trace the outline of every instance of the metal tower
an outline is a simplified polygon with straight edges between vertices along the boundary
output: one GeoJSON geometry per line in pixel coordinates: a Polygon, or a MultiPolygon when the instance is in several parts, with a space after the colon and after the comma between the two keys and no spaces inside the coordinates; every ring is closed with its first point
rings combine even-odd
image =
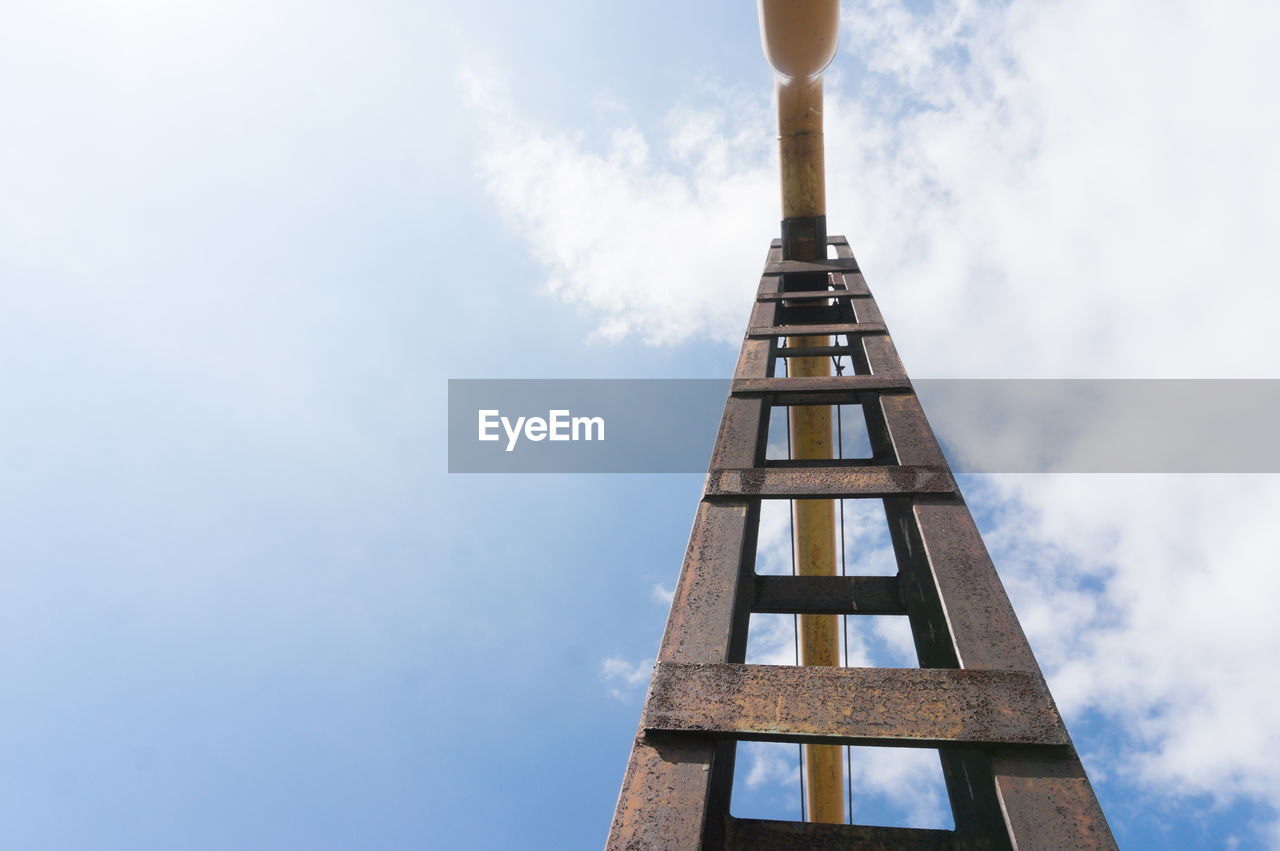
{"type": "Polygon", "coordinates": [[[846,239],[826,236],[821,74],[836,53],[838,0],[759,0],[762,45],[777,82],[783,237],[772,244],[744,340],[608,840],[608,849],[785,848],[1046,849],[1115,848],[1115,843],[1055,704],[846,239]],[[954,831],[845,825],[839,744],[937,748],[955,824],[954,831]],[[735,748],[738,740],[795,742],[804,746],[809,822],[783,822],[736,818],[731,809],[735,748]],[[881,499],[898,566],[896,576],[835,576],[836,499],[881,499]],[[909,619],[920,668],[839,668],[836,615],[898,615],[909,619]],[[762,501],[787,499],[792,509],[796,576],[766,576],[754,570],[762,501]],[[798,665],[744,665],[751,613],[796,613],[798,665]],[[853,461],[832,456],[831,406],[860,406],[873,454],[853,461]],[[787,413],[789,458],[777,461],[765,457],[770,416],[787,413]],[[831,363],[846,358],[855,374],[831,376],[831,363]]]}
{"type": "Polygon", "coordinates": [[[734,376],[607,844],[608,848],[761,848],[1064,849],[1116,847],[1111,833],[1035,659],[845,238],[826,238],[817,219],[818,244],[834,246],[838,259],[786,260],[780,240],[770,250],[734,376]],[[955,821],[954,831],[739,819],[730,812],[735,746],[738,740],[937,748],[955,821]],[[755,573],[755,548],[762,499],[827,500],[882,499],[898,567],[897,576],[766,576],[755,573]],[[904,616],[910,621],[920,669],[744,665],[749,615],[754,612],[904,616]],[[874,457],[857,461],[765,460],[768,421],[790,406],[861,405],[874,457]],[[779,377],[778,365],[793,359],[848,356],[856,374],[831,377],[779,377]],[[802,341],[818,335],[834,337],[835,345],[814,346],[802,341]]]}

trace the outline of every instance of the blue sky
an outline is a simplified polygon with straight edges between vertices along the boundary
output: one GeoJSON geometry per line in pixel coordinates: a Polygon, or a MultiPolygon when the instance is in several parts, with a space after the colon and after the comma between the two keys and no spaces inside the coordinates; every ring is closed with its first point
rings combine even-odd
{"type": "MultiPolygon", "coordinates": [[[[729,373],[777,211],[769,77],[751,4],[446,4],[158,3],[8,3],[0,20],[0,678],[0,845],[18,848],[598,847],[603,840],[701,483],[698,476],[448,476],[445,452],[445,380],[472,377],[722,377],[729,373]]],[[[1271,241],[1280,222],[1273,12],[1245,3],[847,4],[840,53],[827,78],[830,229],[849,235],[911,373],[918,377],[1277,377],[1271,241]]],[[[1273,526],[1280,486],[1272,476],[969,476],[963,484],[1123,848],[1276,847],[1279,739],[1273,526]]],[[[871,755],[858,771],[879,816],[924,824],[941,819],[932,765],[871,755]]],[[[790,814],[789,763],[764,749],[744,756],[741,801],[759,814],[790,814]]],[[[897,640],[888,626],[859,639],[858,652],[893,655],[897,640]]],[[[785,652],[785,630],[761,625],[760,657],[785,652]]],[[[861,552],[880,558],[870,526],[861,552]]]]}

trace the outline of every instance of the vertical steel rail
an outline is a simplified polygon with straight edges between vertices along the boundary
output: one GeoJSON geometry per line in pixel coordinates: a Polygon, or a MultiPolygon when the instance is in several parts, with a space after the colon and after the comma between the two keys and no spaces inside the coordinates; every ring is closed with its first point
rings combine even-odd
{"type": "Polygon", "coordinates": [[[731,386],[671,609],[607,841],[607,849],[773,848],[1060,849],[1117,847],[1046,684],[846,240],[833,236],[838,260],[786,261],[779,241],[771,248],[731,386]],[[951,831],[735,818],[731,811],[735,745],[741,740],[937,748],[956,826],[951,831]],[[762,499],[829,500],[840,498],[882,499],[898,565],[897,576],[762,576],[754,572],[756,541],[762,499]],[[921,667],[904,669],[744,665],[749,618],[754,611],[810,615],[900,615],[909,619],[921,667]],[[866,419],[874,457],[857,461],[767,460],[765,454],[769,415],[779,407],[858,403],[866,419]],[[854,375],[775,377],[777,359],[849,356],[854,375]],[[834,336],[842,345],[800,345],[799,339],[834,336]]]}

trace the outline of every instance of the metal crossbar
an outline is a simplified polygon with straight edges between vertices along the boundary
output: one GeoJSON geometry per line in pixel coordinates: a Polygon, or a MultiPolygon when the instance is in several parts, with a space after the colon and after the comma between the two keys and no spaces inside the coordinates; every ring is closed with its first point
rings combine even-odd
{"type": "Polygon", "coordinates": [[[838,259],[814,262],[783,260],[779,241],[772,245],[739,359],[608,839],[607,849],[834,848],[1044,849],[1115,848],[1115,842],[1019,623],[907,376],[846,239],[829,237],[838,259]],[[737,740],[928,747],[939,752],[956,828],[952,831],[740,819],[730,813],[737,740]],[[898,566],[897,577],[761,576],[754,571],[761,500],[767,498],[881,498],[898,566]],[[921,667],[917,669],[803,667],[744,665],[749,616],[761,612],[907,616],[921,667]],[[793,464],[764,460],[770,410],[800,405],[860,404],[873,450],[870,460],[793,464]],[[855,375],[830,378],[775,378],[778,359],[819,354],[849,357],[855,375]],[[781,342],[789,336],[844,335],[844,344],[790,351],[781,342]]]}

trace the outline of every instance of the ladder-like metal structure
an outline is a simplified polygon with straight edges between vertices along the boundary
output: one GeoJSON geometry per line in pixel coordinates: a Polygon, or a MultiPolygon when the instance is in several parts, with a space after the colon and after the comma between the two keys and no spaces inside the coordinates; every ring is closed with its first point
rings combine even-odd
{"type": "Polygon", "coordinates": [[[780,240],[771,247],[733,380],[607,844],[608,849],[785,848],[1034,849],[1115,848],[1115,842],[1019,623],[846,240],[830,237],[838,258],[813,262],[784,260],[780,240]],[[954,817],[954,831],[742,819],[730,815],[736,741],[742,740],[937,748],[954,817]],[[882,499],[898,566],[897,576],[768,576],[755,573],[756,542],[762,499],[882,499]],[[917,669],[744,665],[750,613],[907,616],[921,667],[917,669]],[[765,460],[769,415],[791,405],[861,405],[872,447],[871,459],[819,461],[765,460]],[[855,374],[823,378],[775,377],[780,359],[847,355],[855,374]],[[804,348],[782,345],[783,339],[826,335],[843,345],[804,348]]]}

